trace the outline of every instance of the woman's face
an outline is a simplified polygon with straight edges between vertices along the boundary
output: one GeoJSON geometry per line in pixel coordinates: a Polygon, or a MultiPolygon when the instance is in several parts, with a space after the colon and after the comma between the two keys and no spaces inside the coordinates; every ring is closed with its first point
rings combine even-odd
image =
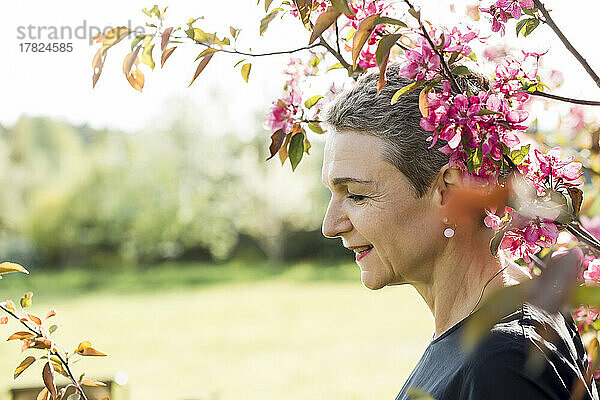
{"type": "Polygon", "coordinates": [[[344,246],[355,251],[356,260],[361,270],[361,280],[366,287],[375,290],[391,284],[398,284],[424,280],[429,276],[432,263],[438,250],[443,230],[439,216],[435,216],[435,207],[431,196],[427,194],[421,198],[417,198],[409,180],[394,166],[381,157],[382,139],[369,135],[349,132],[329,134],[326,141],[322,174],[323,183],[330,189],[332,195],[323,223],[322,230],[325,237],[341,237],[344,246]]]}

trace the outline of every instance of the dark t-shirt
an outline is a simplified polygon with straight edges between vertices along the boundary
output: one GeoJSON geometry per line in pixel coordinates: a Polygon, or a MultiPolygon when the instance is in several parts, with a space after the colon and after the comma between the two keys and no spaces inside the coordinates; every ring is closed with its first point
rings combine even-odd
{"type": "Polygon", "coordinates": [[[464,399],[472,400],[545,399],[570,399],[572,390],[580,392],[579,399],[598,399],[598,393],[593,380],[585,382],[589,367],[584,349],[576,327],[570,314],[550,314],[526,302],[516,311],[495,324],[490,333],[473,352],[467,352],[462,344],[462,339],[468,319],[477,318],[477,311],[432,341],[395,400],[408,400],[407,390],[412,387],[419,387],[429,393],[435,400],[464,399]]]}

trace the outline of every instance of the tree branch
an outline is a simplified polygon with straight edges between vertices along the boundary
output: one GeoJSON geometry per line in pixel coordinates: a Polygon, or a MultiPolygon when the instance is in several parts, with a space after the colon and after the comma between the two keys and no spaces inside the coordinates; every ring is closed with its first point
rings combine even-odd
{"type": "MultiPolygon", "coordinates": [[[[443,54],[436,49],[434,44],[427,31],[420,19],[415,17],[418,21],[420,28],[422,31],[424,36],[428,42],[432,49],[438,56],[440,58],[440,62],[452,86],[456,92],[461,92],[460,88],[457,83],[446,62],[443,54]]],[[[404,0],[409,7],[414,10],[414,8],[409,0],[404,0]]]]}
{"type": "MultiPolygon", "coordinates": [[[[80,393],[84,400],[88,400],[88,399],[83,390],[73,375],[67,362],[63,358],[58,351],[54,351],[50,350],[50,354],[56,356],[60,360],[73,383],[80,393]]],[[[14,313],[5,307],[0,303],[0,308],[7,313],[17,320],[23,325],[31,332],[36,335],[36,338],[43,338],[44,336],[39,332],[30,326],[24,321],[20,318],[14,313]]]]}
{"type": "Polygon", "coordinates": [[[579,62],[594,81],[599,88],[600,86],[600,78],[594,71],[591,67],[583,57],[574,47],[558,27],[540,0],[533,0],[535,5],[542,13],[545,19],[544,23],[547,23],[559,38],[564,45],[579,62]]]}
{"type": "Polygon", "coordinates": [[[347,62],[346,61],[341,54],[334,49],[321,37],[319,38],[320,40],[316,44],[316,45],[320,45],[324,47],[339,61],[342,66],[350,72],[352,71],[352,66],[347,62]]]}
{"type": "Polygon", "coordinates": [[[528,93],[535,96],[543,97],[555,100],[576,104],[583,105],[600,106],[600,101],[585,100],[579,99],[575,99],[556,95],[543,92],[537,90],[533,92],[522,91],[525,93],[528,93]]]}
{"type": "MultiPolygon", "coordinates": [[[[298,48],[290,50],[285,50],[263,53],[253,53],[235,50],[225,49],[217,49],[211,46],[211,44],[200,42],[193,41],[195,43],[204,46],[207,48],[212,48],[220,52],[249,56],[250,57],[257,57],[277,55],[284,54],[291,54],[297,52],[314,48],[319,46],[319,43],[315,43],[311,45],[298,48]]],[[[184,39],[188,37],[174,37],[178,39],[184,39]]]]}

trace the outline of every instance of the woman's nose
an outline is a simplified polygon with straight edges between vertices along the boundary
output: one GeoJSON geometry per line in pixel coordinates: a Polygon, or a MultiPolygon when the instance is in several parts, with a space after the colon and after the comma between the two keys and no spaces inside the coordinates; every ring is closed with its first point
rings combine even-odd
{"type": "Polygon", "coordinates": [[[352,225],[346,214],[341,209],[340,204],[332,199],[330,202],[322,224],[322,233],[325,237],[330,238],[338,237],[352,229],[352,225]]]}

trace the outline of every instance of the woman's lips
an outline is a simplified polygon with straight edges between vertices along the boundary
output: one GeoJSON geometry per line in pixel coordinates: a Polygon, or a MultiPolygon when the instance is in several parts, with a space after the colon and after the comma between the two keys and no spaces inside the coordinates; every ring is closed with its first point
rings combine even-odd
{"type": "Polygon", "coordinates": [[[357,253],[356,254],[356,261],[360,261],[362,259],[367,255],[373,250],[373,247],[370,248],[364,251],[357,253]]]}

